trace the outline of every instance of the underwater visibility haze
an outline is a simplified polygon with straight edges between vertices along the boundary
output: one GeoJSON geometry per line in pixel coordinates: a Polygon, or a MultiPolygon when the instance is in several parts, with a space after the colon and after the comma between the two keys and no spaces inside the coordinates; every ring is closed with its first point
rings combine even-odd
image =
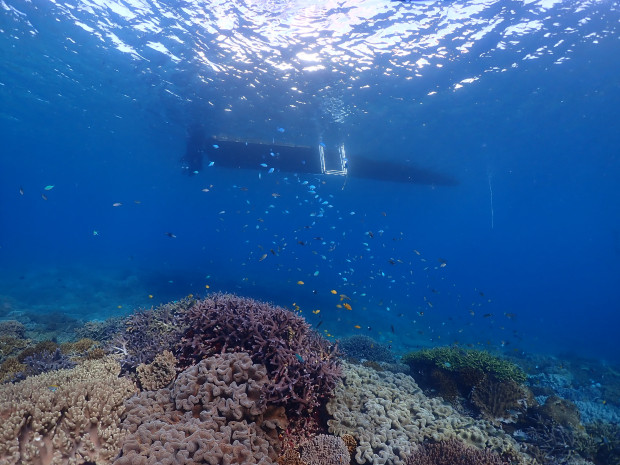
{"type": "MultiPolygon", "coordinates": [[[[331,339],[363,334],[392,347],[395,352],[452,344],[517,354],[534,353],[594,358],[617,365],[620,300],[620,3],[603,0],[324,1],[0,0],[0,319],[53,317],[67,325],[125,315],[134,310],[213,291],[231,292],[299,310],[309,323],[331,339]],[[314,166],[321,152],[341,163],[339,172],[323,173],[314,166]],[[295,167],[286,164],[285,149],[299,154],[295,167]],[[248,144],[256,144],[257,153],[247,158],[248,144]]],[[[53,336],[62,341],[62,327],[53,336]]]]}
{"type": "Polygon", "coordinates": [[[505,345],[521,350],[570,351],[617,361],[620,260],[619,115],[618,3],[609,1],[307,2],[4,1],[1,6],[0,130],[2,135],[0,245],[4,315],[13,310],[65,313],[76,318],[100,318],[209,289],[237,292],[291,306],[294,301],[313,319],[325,318],[334,334],[364,332],[406,347],[436,342],[505,345]],[[357,157],[370,159],[386,172],[380,179],[271,170],[270,143],[334,149],[342,144],[352,173],[357,157]],[[209,142],[200,150],[198,167],[183,165],[190,138],[196,130],[204,135],[265,142],[265,162],[237,169],[209,162],[209,142]],[[449,183],[395,181],[405,166],[419,168],[450,179],[449,183]],[[354,311],[339,311],[330,289],[351,297],[354,311]]]}
{"type": "Polygon", "coordinates": [[[322,318],[334,334],[364,333],[404,348],[445,343],[480,344],[555,353],[566,351],[617,361],[620,260],[619,76],[618,3],[609,1],[358,1],[157,2],[153,1],[3,1],[1,5],[0,129],[2,137],[0,247],[4,317],[12,311],[57,312],[79,319],[100,318],[210,290],[229,291],[301,308],[312,324],[322,318]],[[334,154],[342,144],[351,176],[280,170],[273,151],[284,145],[311,147],[309,158],[322,147],[334,154]],[[209,158],[217,150],[211,136],[265,143],[263,157],[236,169],[209,158]],[[370,175],[355,178],[356,160],[372,160],[370,175]],[[351,298],[352,311],[341,310],[332,289],[351,298]],[[203,138],[191,160],[191,137],[203,138]]]}
{"type": "Polygon", "coordinates": [[[320,0],[0,0],[0,464],[68,464],[201,463],[439,465],[432,455],[464,465],[618,465],[620,454],[620,2],[611,0],[320,0]]]}

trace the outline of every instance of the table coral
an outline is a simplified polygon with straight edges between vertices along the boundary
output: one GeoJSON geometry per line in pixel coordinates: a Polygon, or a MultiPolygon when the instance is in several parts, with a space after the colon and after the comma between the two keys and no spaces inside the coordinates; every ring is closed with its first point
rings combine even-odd
{"type": "Polygon", "coordinates": [[[228,353],[210,357],[187,369],[178,376],[171,387],[154,391],[144,391],[128,400],[126,404],[128,411],[122,427],[128,433],[122,445],[122,453],[114,465],[187,464],[201,463],[218,464],[252,464],[271,465],[277,454],[278,437],[276,428],[286,427],[286,418],[279,412],[268,406],[261,397],[263,385],[269,382],[265,367],[254,363],[247,353],[228,353]]]}
{"type": "Polygon", "coordinates": [[[30,377],[19,383],[0,386],[0,464],[5,465],[68,465],[88,463],[109,464],[119,452],[121,436],[120,417],[124,411],[123,403],[135,390],[133,383],[125,378],[119,378],[120,367],[116,361],[109,359],[88,361],[72,369],[59,370],[30,377]]]}
{"type": "Polygon", "coordinates": [[[354,459],[358,464],[389,465],[403,465],[412,450],[412,444],[421,443],[427,439],[437,440],[457,438],[479,448],[489,448],[501,453],[509,453],[519,458],[518,446],[514,440],[485,420],[476,420],[460,415],[448,404],[437,398],[427,398],[409,375],[375,371],[364,367],[343,363],[344,379],[335,389],[334,396],[327,404],[327,411],[332,417],[328,422],[329,432],[338,435],[350,434],[359,442],[354,459]]]}

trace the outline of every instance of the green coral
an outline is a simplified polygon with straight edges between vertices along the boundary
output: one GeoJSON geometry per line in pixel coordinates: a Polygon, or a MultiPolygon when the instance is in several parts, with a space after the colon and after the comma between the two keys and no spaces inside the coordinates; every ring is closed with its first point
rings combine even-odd
{"type": "Polygon", "coordinates": [[[433,365],[446,371],[463,372],[472,370],[482,372],[493,377],[498,380],[503,381],[512,380],[521,384],[528,378],[522,369],[513,363],[495,356],[485,351],[444,346],[427,349],[409,353],[403,356],[403,362],[409,365],[413,369],[420,364],[428,366],[433,365]]]}

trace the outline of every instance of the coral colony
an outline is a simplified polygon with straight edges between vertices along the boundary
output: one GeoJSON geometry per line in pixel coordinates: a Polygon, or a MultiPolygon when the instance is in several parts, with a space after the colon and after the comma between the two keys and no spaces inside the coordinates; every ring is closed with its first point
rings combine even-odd
{"type": "Polygon", "coordinates": [[[191,297],[108,322],[89,322],[76,329],[74,342],[32,341],[23,325],[16,321],[0,323],[0,465],[151,465],[159,464],[366,465],[458,465],[595,464],[620,463],[620,429],[615,421],[581,423],[584,410],[559,394],[568,391],[564,384],[552,387],[550,375],[527,375],[516,363],[482,351],[440,347],[409,353],[399,361],[390,349],[363,335],[342,340],[340,347],[314,331],[302,316],[286,309],[235,295],[217,293],[200,300],[191,297]]]}

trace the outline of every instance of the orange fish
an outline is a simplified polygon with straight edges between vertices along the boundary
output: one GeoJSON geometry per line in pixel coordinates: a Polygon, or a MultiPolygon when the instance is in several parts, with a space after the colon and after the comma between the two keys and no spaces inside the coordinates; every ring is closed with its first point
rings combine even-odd
{"type": "Polygon", "coordinates": [[[337,291],[333,289],[330,291],[330,292],[335,295],[337,294],[337,291]]]}
{"type": "Polygon", "coordinates": [[[345,308],[348,310],[352,310],[352,308],[350,304],[346,303],[344,303],[343,306],[345,308]]]}
{"type": "Polygon", "coordinates": [[[300,280],[300,281],[297,282],[298,285],[304,285],[304,282],[300,280]]]}
{"type": "Polygon", "coordinates": [[[353,326],[357,329],[361,329],[361,327],[362,326],[358,325],[353,326]]]}

